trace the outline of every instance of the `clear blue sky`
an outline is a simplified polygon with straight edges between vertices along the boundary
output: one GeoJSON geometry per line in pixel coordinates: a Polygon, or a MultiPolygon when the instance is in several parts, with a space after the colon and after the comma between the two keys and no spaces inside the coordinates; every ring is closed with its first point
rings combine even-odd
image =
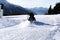
{"type": "Polygon", "coordinates": [[[54,6],[57,2],[60,2],[60,0],[6,0],[9,2],[13,4],[15,4],[21,6],[25,8],[29,8],[38,7],[44,7],[49,8],[49,7],[51,4],[53,8],[54,6]]]}

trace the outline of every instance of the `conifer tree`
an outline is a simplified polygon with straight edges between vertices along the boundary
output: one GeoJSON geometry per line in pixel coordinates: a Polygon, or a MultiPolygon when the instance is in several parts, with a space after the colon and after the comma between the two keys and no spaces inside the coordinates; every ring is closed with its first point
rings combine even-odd
{"type": "Polygon", "coordinates": [[[52,14],[52,11],[51,4],[48,10],[48,14],[52,14]]]}

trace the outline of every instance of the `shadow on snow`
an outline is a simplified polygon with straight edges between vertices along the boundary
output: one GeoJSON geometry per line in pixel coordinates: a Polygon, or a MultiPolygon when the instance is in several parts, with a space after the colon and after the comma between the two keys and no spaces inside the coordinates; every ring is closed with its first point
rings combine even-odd
{"type": "Polygon", "coordinates": [[[42,22],[36,21],[34,21],[33,24],[38,25],[48,25],[53,26],[51,24],[47,24],[42,22]]]}

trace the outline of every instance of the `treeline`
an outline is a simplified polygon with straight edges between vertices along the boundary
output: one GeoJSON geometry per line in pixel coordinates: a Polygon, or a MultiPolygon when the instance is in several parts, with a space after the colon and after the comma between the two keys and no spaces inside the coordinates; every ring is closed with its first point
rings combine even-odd
{"type": "Polygon", "coordinates": [[[51,4],[48,10],[48,13],[45,14],[49,15],[58,14],[60,14],[60,3],[57,3],[52,10],[51,4]]]}

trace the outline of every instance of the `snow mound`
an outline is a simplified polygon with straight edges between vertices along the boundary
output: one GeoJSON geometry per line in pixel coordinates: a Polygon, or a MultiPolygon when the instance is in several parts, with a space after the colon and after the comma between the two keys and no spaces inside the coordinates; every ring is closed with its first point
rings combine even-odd
{"type": "Polygon", "coordinates": [[[7,18],[2,18],[4,19],[0,19],[0,30],[1,28],[10,27],[20,24],[20,21],[18,20],[11,20],[7,18]]]}

